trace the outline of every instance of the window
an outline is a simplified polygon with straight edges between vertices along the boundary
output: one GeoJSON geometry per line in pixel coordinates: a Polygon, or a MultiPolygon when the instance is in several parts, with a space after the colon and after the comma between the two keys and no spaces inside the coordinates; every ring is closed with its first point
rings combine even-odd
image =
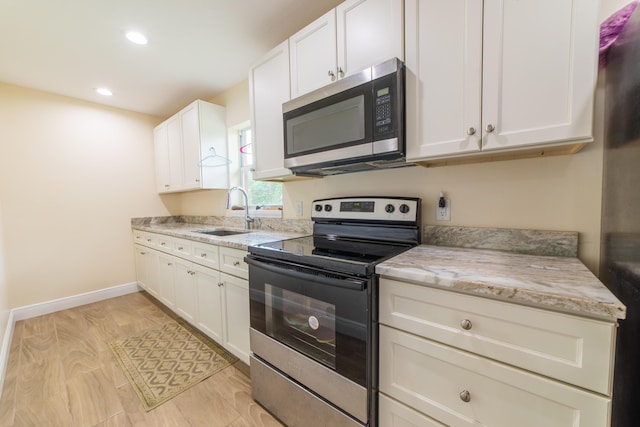
{"type": "Polygon", "coordinates": [[[277,182],[253,181],[251,170],[253,166],[251,129],[247,123],[242,125],[231,130],[230,135],[235,136],[235,141],[229,141],[237,148],[234,150],[238,155],[238,163],[239,167],[231,170],[231,181],[232,185],[238,185],[244,188],[248,194],[250,206],[257,209],[257,214],[262,208],[266,211],[271,210],[275,210],[280,211],[282,206],[282,184],[277,182]]]}

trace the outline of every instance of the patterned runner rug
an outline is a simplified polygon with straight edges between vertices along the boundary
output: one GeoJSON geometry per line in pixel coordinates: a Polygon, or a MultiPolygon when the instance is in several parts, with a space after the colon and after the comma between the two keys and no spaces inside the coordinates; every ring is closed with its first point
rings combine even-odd
{"type": "Polygon", "coordinates": [[[196,384],[237,361],[235,357],[195,329],[186,324],[167,323],[160,329],[155,329],[144,332],[141,336],[135,336],[109,344],[123,370],[147,411],[152,409],[167,401],[196,384]]]}

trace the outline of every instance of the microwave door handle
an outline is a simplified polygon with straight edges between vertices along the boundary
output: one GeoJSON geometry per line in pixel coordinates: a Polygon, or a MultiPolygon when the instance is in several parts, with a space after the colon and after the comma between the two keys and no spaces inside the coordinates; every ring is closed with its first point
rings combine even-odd
{"type": "Polygon", "coordinates": [[[255,260],[246,256],[244,260],[247,264],[263,269],[270,272],[296,278],[297,279],[319,283],[330,286],[357,291],[363,291],[366,287],[366,281],[359,280],[350,278],[346,279],[338,279],[330,277],[316,275],[302,272],[255,260]]]}

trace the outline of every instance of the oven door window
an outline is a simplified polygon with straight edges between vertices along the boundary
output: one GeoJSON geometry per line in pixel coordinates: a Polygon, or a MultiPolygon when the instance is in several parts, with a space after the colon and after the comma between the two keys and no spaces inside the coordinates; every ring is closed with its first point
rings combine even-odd
{"type": "Polygon", "coordinates": [[[323,278],[321,272],[309,273],[298,270],[293,272],[288,267],[252,261],[249,266],[250,307],[251,327],[365,387],[367,380],[367,340],[370,330],[367,280],[342,277],[323,278]]]}
{"type": "Polygon", "coordinates": [[[266,285],[266,294],[272,296],[267,301],[267,311],[271,320],[266,326],[267,334],[280,342],[298,350],[309,357],[335,370],[336,366],[336,314],[335,305],[289,291],[276,288],[270,285],[266,285]]]}

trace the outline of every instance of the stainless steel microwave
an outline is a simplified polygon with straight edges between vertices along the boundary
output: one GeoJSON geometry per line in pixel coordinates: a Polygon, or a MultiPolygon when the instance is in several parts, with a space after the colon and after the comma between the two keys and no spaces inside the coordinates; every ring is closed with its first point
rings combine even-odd
{"type": "Polygon", "coordinates": [[[405,157],[405,100],[404,65],[399,59],[394,58],[283,104],[284,146],[284,165],[298,175],[322,176],[373,169],[406,166],[405,157]]]}

